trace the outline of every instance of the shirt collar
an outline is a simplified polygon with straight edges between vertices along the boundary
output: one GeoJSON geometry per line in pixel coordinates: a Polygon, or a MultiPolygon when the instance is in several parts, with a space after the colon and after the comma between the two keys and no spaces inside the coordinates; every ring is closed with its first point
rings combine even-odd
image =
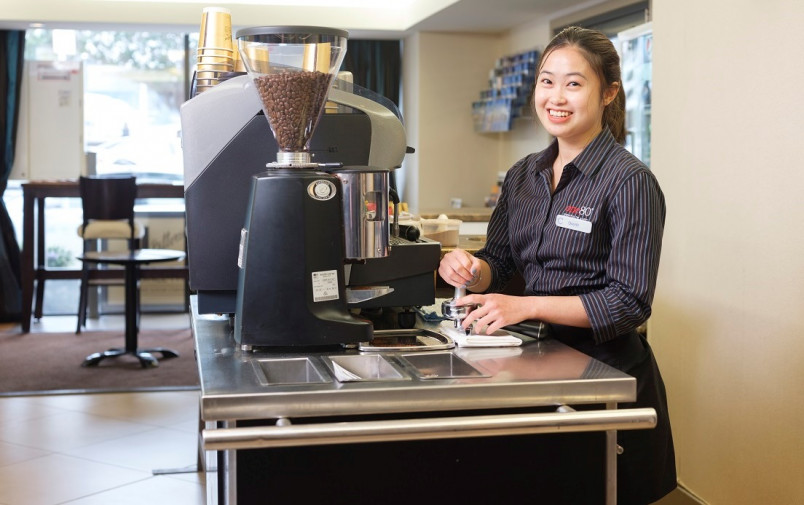
{"type": "MultiPolygon", "coordinates": [[[[594,175],[600,168],[604,159],[611,149],[616,145],[616,141],[608,128],[604,127],[600,133],[592,140],[570,164],[577,168],[583,174],[588,177],[594,175]]],[[[551,143],[538,157],[533,165],[534,174],[542,171],[552,166],[558,154],[558,142],[555,138],[551,143]]]]}
{"type": "Polygon", "coordinates": [[[572,162],[578,170],[586,176],[591,177],[600,169],[605,158],[611,150],[617,144],[608,127],[604,127],[600,133],[590,142],[572,162]]]}
{"type": "Polygon", "coordinates": [[[532,169],[535,175],[551,167],[558,154],[558,144],[557,139],[554,139],[548,147],[539,154],[532,165],[532,169]]]}

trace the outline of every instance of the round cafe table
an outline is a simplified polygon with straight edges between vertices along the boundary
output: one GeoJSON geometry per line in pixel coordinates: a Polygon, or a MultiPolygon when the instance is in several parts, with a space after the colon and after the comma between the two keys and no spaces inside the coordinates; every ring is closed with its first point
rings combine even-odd
{"type": "Polygon", "coordinates": [[[143,368],[156,367],[159,363],[152,353],[160,353],[163,358],[179,357],[175,351],[162,347],[143,349],[138,349],[138,327],[139,301],[138,290],[140,266],[145,264],[161,262],[179,261],[185,257],[185,252],[167,249],[139,249],[128,251],[93,251],[84,253],[77,258],[84,262],[89,262],[97,264],[111,264],[124,266],[125,272],[125,348],[114,348],[87,356],[81,365],[87,367],[98,365],[105,358],[120,356],[126,354],[133,354],[138,358],[143,368]]]}

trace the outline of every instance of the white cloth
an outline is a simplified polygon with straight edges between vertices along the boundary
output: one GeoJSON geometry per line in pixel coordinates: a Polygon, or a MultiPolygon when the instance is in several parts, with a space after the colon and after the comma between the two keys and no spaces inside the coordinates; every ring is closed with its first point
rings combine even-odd
{"type": "Polygon", "coordinates": [[[522,340],[502,330],[499,330],[490,335],[480,334],[474,334],[466,335],[464,330],[455,328],[453,321],[443,321],[440,325],[439,330],[444,334],[452,338],[459,347],[505,347],[518,346],[522,344],[522,340]]]}

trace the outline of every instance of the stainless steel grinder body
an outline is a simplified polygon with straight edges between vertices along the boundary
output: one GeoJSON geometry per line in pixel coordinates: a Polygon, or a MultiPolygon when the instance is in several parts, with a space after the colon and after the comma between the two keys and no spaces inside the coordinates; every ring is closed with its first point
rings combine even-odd
{"type": "Polygon", "coordinates": [[[370,167],[345,167],[331,171],[342,181],[343,221],[345,236],[345,257],[351,259],[385,258],[389,253],[389,216],[388,210],[389,200],[389,170],[370,167]]]}

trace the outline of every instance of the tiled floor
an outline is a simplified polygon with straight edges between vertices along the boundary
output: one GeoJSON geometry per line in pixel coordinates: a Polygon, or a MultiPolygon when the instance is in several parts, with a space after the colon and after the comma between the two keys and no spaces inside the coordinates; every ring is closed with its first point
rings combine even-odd
{"type": "MultiPolygon", "coordinates": [[[[164,392],[0,397],[0,505],[124,505],[129,504],[168,505],[200,505],[204,503],[203,473],[197,473],[198,391],[168,391],[164,392]]],[[[188,315],[143,315],[142,328],[188,327],[188,315]]],[[[75,317],[48,316],[32,325],[32,331],[69,331],[74,328],[75,317]]],[[[105,316],[89,324],[106,328],[123,327],[122,319],[115,316],[105,316]]],[[[19,332],[18,325],[0,325],[0,332],[19,332]]]]}

